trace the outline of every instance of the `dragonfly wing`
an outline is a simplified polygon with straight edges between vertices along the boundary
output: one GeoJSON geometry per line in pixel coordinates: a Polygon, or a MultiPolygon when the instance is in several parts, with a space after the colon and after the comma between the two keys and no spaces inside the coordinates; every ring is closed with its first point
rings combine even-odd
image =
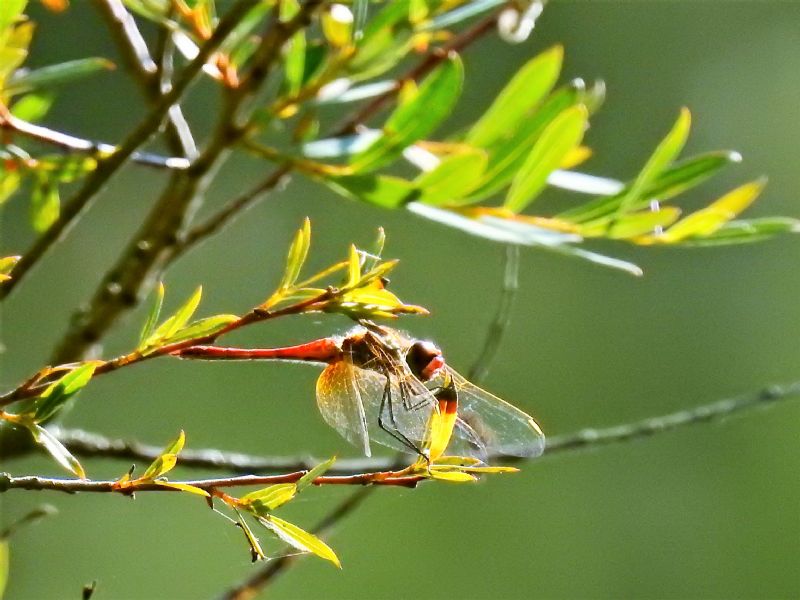
{"type": "Polygon", "coordinates": [[[367,432],[371,440],[393,449],[414,453],[414,448],[422,449],[425,443],[430,415],[437,405],[430,391],[416,379],[401,372],[389,374],[388,385],[386,375],[372,369],[362,369],[354,366],[354,381],[365,411],[367,432]]]}
{"type": "Polygon", "coordinates": [[[354,367],[346,361],[337,361],[332,363],[325,368],[317,381],[316,392],[318,407],[325,421],[347,440],[356,446],[362,448],[366,456],[371,456],[367,419],[360,391],[354,382],[353,371],[354,367]]]}
{"type": "Polygon", "coordinates": [[[446,452],[448,455],[455,456],[474,457],[484,463],[488,463],[488,458],[489,452],[486,447],[484,442],[473,428],[459,417],[456,422],[452,436],[446,452]]]}
{"type": "Polygon", "coordinates": [[[462,438],[462,443],[473,444],[476,437],[489,455],[505,455],[525,457],[534,457],[542,454],[545,447],[545,437],[533,418],[521,410],[469,382],[463,377],[448,367],[449,374],[454,378],[458,396],[458,413],[463,425],[456,430],[456,436],[462,438]]]}

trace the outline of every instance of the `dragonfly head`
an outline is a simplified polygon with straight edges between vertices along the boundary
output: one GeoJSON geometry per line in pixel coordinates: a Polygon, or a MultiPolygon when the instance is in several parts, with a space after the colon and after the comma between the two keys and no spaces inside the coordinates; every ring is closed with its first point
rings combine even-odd
{"type": "Polygon", "coordinates": [[[405,360],[413,374],[421,381],[428,381],[434,377],[438,371],[446,365],[440,349],[434,343],[427,341],[416,341],[408,349],[405,360]]]}

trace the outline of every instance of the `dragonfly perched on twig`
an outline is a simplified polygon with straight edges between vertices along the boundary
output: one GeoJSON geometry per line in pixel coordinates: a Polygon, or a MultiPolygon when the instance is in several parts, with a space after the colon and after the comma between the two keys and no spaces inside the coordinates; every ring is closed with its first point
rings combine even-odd
{"type": "Polygon", "coordinates": [[[394,329],[363,320],[360,326],[343,337],[329,337],[292,347],[261,349],[228,348],[213,346],[193,346],[176,352],[179,357],[212,360],[290,360],[323,363],[327,365],[317,381],[316,392],[318,407],[325,421],[370,457],[372,441],[404,452],[411,452],[432,460],[447,452],[452,455],[477,458],[485,463],[490,456],[503,455],[530,457],[539,456],[544,451],[544,435],[532,417],[519,409],[469,382],[446,363],[440,349],[432,342],[413,339],[394,329]]]}

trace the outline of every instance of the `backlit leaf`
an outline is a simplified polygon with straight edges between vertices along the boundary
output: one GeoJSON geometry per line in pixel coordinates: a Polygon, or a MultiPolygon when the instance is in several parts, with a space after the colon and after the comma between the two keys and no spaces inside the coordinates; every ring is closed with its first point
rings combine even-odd
{"type": "Polygon", "coordinates": [[[7,171],[0,168],[0,206],[8,200],[19,188],[22,179],[19,171],[7,171]]]}
{"type": "Polygon", "coordinates": [[[238,315],[228,314],[220,314],[195,321],[177,332],[173,335],[162,342],[165,344],[172,344],[187,340],[209,336],[217,333],[222,330],[231,323],[239,320],[238,315]]]}
{"type": "Polygon", "coordinates": [[[306,474],[297,481],[296,485],[298,493],[313,483],[314,480],[321,476],[331,468],[336,460],[335,456],[317,465],[306,473],[306,474]]]}
{"type": "Polygon", "coordinates": [[[258,539],[253,532],[240,513],[236,510],[237,518],[237,525],[243,532],[250,548],[251,552],[251,558],[252,562],[256,562],[258,560],[266,560],[267,558],[261,547],[258,539]]]}
{"type": "Polygon", "coordinates": [[[619,201],[618,213],[624,213],[633,208],[640,199],[647,188],[675,160],[682,150],[688,137],[691,124],[691,115],[688,109],[683,108],[676,122],[665,138],[661,141],[640,172],[631,186],[619,201]]]}
{"type": "Polygon", "coordinates": [[[349,197],[385,208],[396,208],[416,198],[420,193],[412,182],[394,176],[378,175],[353,175],[349,176],[326,177],[322,181],[336,192],[349,197]]]}
{"type": "Polygon", "coordinates": [[[165,293],[165,288],[163,282],[159,281],[154,291],[153,302],[140,334],[139,349],[143,348],[147,339],[151,336],[160,316],[165,293]]]}
{"type": "Polygon", "coordinates": [[[54,100],[53,94],[39,93],[33,94],[27,94],[16,100],[11,108],[12,114],[19,119],[28,122],[35,122],[41,120],[46,114],[50,108],[54,100]]]}
{"type": "Polygon", "coordinates": [[[306,217],[301,228],[296,234],[290,247],[287,258],[286,268],[278,289],[288,289],[294,285],[306,260],[309,250],[311,237],[310,220],[306,217]]]}
{"type": "Polygon", "coordinates": [[[521,212],[546,186],[548,177],[552,171],[556,170],[571,151],[580,144],[588,121],[588,112],[584,106],[580,105],[565,110],[548,125],[537,140],[519,171],[515,176],[510,187],[504,206],[514,212],[521,212]]]}
{"type": "Polygon", "coordinates": [[[524,119],[528,112],[548,94],[556,82],[560,73],[563,60],[563,46],[557,45],[533,58],[524,65],[504,88],[481,118],[476,122],[467,134],[465,141],[472,145],[486,147],[501,137],[508,135],[524,119]]]}
{"type": "Polygon", "coordinates": [[[455,154],[442,160],[438,167],[418,177],[414,182],[420,191],[418,201],[434,205],[458,205],[464,203],[465,199],[482,178],[488,162],[487,154],[480,150],[472,150],[455,154]]]}
{"type": "MultiPolygon", "coordinates": [[[[605,230],[608,237],[612,239],[626,239],[650,233],[667,227],[673,223],[679,218],[681,211],[675,207],[662,207],[656,211],[644,211],[626,214],[617,219],[611,219],[610,225],[606,225],[605,230]]],[[[581,229],[581,234],[590,235],[581,229]]],[[[590,228],[591,223],[585,225],[590,228]]]]}
{"type": "Polygon", "coordinates": [[[45,231],[58,219],[60,211],[60,199],[58,187],[50,178],[40,177],[33,189],[31,195],[31,221],[33,226],[36,231],[41,232],[45,231]]]}
{"type": "Polygon", "coordinates": [[[9,544],[7,538],[0,538],[0,598],[4,597],[4,593],[7,586],[9,571],[9,544]]]}
{"type": "Polygon", "coordinates": [[[192,295],[176,312],[176,313],[164,321],[145,342],[145,346],[150,346],[163,340],[171,337],[179,330],[184,327],[196,310],[200,302],[202,295],[202,286],[198,286],[192,295]]]}
{"type": "Polygon", "coordinates": [[[201,488],[191,485],[182,483],[172,482],[161,479],[156,479],[151,483],[164,487],[166,487],[205,497],[210,497],[209,493],[201,488]]]}
{"type": "Polygon", "coordinates": [[[164,474],[173,469],[177,462],[177,454],[163,454],[155,459],[141,477],[144,480],[151,480],[164,474]]]}
{"type": "Polygon", "coordinates": [[[463,82],[463,66],[457,55],[453,54],[431,73],[422,83],[416,93],[407,97],[401,96],[397,107],[387,120],[383,127],[384,135],[363,152],[352,157],[351,165],[354,170],[361,171],[376,168],[397,158],[406,147],[432,133],[446,117],[450,115],[460,95],[463,82]]]}
{"type": "Polygon", "coordinates": [[[273,485],[247,494],[239,499],[239,506],[259,516],[265,516],[272,511],[292,500],[298,492],[297,485],[293,483],[286,483],[273,485]]]}
{"type": "Polygon", "coordinates": [[[73,396],[90,381],[98,364],[97,362],[87,362],[70,371],[48,387],[35,402],[36,411],[32,419],[37,423],[47,420],[56,412],[73,396]]]}
{"type": "Polygon", "coordinates": [[[429,474],[432,479],[456,483],[469,483],[477,481],[477,478],[470,474],[462,471],[439,470],[434,467],[432,467],[429,474]]]}
{"type": "Polygon", "coordinates": [[[34,440],[46,450],[63,467],[81,479],[86,479],[86,474],[80,462],[64,447],[62,443],[44,428],[33,423],[27,424],[26,425],[32,433],[34,440]]]}
{"type": "Polygon", "coordinates": [[[330,561],[339,568],[341,568],[341,564],[334,551],[321,540],[312,534],[307,532],[293,524],[271,515],[263,517],[259,517],[259,522],[272,531],[278,538],[297,549],[304,552],[312,553],[323,559],[330,561]]]}
{"type": "Polygon", "coordinates": [[[752,219],[730,221],[708,236],[683,240],[681,245],[696,246],[716,246],[756,242],[764,240],[783,233],[800,233],[800,220],[782,217],[764,217],[752,219]]]}
{"type": "Polygon", "coordinates": [[[84,58],[39,68],[11,78],[5,89],[6,93],[15,94],[44,88],[48,88],[70,82],[89,75],[114,68],[114,63],[104,58],[84,58]]]}
{"type": "Polygon", "coordinates": [[[757,180],[743,185],[729,192],[705,208],[697,211],[680,220],[662,234],[653,237],[653,241],[660,243],[675,243],[690,237],[699,236],[697,237],[709,236],[729,221],[733,219],[750,205],[756,199],[763,189],[765,184],[765,180],[757,180]]]}

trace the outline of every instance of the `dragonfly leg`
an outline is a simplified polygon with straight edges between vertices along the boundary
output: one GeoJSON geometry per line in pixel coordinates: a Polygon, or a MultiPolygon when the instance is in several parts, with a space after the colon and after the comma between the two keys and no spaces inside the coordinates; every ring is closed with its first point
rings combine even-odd
{"type": "Polygon", "coordinates": [[[400,430],[395,416],[391,393],[391,379],[387,376],[387,382],[383,393],[379,410],[378,421],[379,427],[403,445],[407,447],[415,453],[426,458],[423,452],[406,436],[400,430]],[[388,415],[389,419],[389,426],[384,420],[384,415],[388,415]]]}

